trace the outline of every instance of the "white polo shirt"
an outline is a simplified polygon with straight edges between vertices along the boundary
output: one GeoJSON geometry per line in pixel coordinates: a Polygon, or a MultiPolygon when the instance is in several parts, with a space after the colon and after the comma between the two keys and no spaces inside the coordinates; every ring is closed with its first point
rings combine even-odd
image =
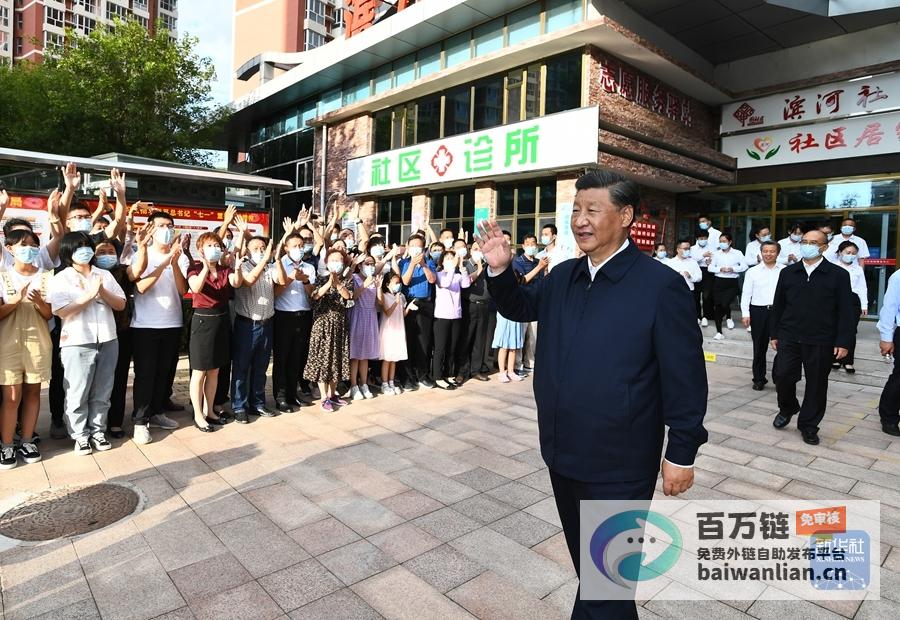
{"type": "MultiPolygon", "coordinates": [[[[60,347],[103,343],[115,340],[117,335],[114,311],[99,295],[80,312],[63,319],[60,334],[60,347]]],[[[90,279],[83,276],[70,266],[54,276],[50,282],[50,303],[54,313],[77,301],[82,298],[94,278],[101,277],[103,289],[125,300],[125,293],[108,270],[92,267],[90,279]]]]}
{"type": "MultiPolygon", "coordinates": [[[[174,273],[170,264],[160,275],[156,283],[146,293],[141,293],[135,290],[134,299],[134,315],[132,319],[131,327],[136,328],[163,329],[181,327],[183,322],[181,301],[182,297],[177,290],[174,273]]],[[[143,277],[152,272],[165,260],[166,255],[154,250],[152,246],[148,248],[147,267],[141,275],[143,277]]],[[[185,277],[191,261],[182,253],[178,260],[178,267],[185,277]]]]}
{"type": "MultiPolygon", "coordinates": [[[[287,312],[308,311],[312,309],[303,283],[295,280],[295,273],[300,269],[308,278],[310,283],[316,283],[316,269],[311,265],[304,262],[295,263],[286,255],[281,258],[287,280],[287,284],[280,294],[275,297],[275,310],[287,312]]],[[[324,263],[324,259],[319,262],[324,263]]]]}

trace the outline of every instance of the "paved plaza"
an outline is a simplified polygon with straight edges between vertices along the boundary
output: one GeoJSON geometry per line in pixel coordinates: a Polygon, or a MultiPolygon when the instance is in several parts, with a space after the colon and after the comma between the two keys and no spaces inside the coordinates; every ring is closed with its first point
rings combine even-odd
{"type": "MultiPolygon", "coordinates": [[[[175,415],[183,427],[170,433],[154,429],[154,442],[145,446],[115,440],[113,450],[86,457],[73,455],[70,442],[44,441],[44,462],[1,473],[0,490],[4,508],[35,492],[108,480],[129,482],[141,491],[146,503],[136,516],[81,537],[20,545],[1,552],[3,618],[255,618],[330,619],[401,618],[566,619],[577,586],[539,450],[530,379],[520,384],[470,383],[457,392],[421,391],[400,397],[381,396],[328,415],[313,408],[204,435],[191,427],[189,414],[175,415]]],[[[876,409],[879,387],[833,380],[819,447],[804,444],[795,428],[779,432],[770,425],[775,409],[775,391],[752,392],[746,368],[710,363],[709,440],[698,456],[695,486],[685,496],[698,499],[809,498],[877,499],[882,501],[882,601],[813,604],[801,601],[714,602],[650,602],[640,609],[643,618],[900,618],[900,442],[880,432],[876,409]]],[[[178,398],[186,403],[186,372],[180,372],[178,398]]],[[[46,435],[48,415],[39,427],[46,435]]]]}

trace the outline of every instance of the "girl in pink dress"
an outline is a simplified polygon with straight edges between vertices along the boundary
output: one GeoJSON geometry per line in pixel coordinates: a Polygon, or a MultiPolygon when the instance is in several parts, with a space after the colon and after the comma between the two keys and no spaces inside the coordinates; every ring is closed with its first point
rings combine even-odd
{"type": "Polygon", "coordinates": [[[404,317],[409,312],[404,295],[401,293],[402,283],[400,275],[394,271],[389,277],[385,278],[383,284],[378,290],[378,304],[382,312],[382,317],[379,330],[380,352],[379,356],[382,360],[382,393],[388,395],[397,395],[403,392],[401,388],[395,385],[396,362],[406,360],[407,356],[406,339],[404,317]]]}
{"type": "Polygon", "coordinates": [[[359,266],[358,271],[354,276],[354,304],[350,311],[350,356],[351,384],[350,397],[353,400],[372,399],[373,395],[367,386],[368,366],[369,360],[379,358],[379,333],[376,303],[377,289],[375,259],[367,254],[359,266]]]}

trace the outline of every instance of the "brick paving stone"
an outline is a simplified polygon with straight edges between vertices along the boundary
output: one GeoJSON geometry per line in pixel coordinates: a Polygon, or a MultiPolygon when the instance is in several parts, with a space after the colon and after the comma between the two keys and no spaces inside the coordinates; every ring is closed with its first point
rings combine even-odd
{"type": "Polygon", "coordinates": [[[399,515],[404,519],[411,520],[415,518],[442,508],[443,504],[424,494],[418,491],[412,490],[383,499],[380,503],[393,512],[399,515]]]}
{"type": "Polygon", "coordinates": [[[254,579],[231,553],[225,553],[169,572],[170,577],[187,603],[213,595],[225,589],[239,586],[254,579]]]}
{"type": "Polygon", "coordinates": [[[251,617],[255,620],[273,620],[282,615],[283,611],[262,588],[257,582],[252,581],[244,585],[234,588],[224,589],[218,593],[191,603],[191,609],[197,620],[240,620],[251,617]]]}
{"type": "Polygon", "coordinates": [[[315,559],[310,559],[268,575],[259,579],[259,583],[279,606],[286,611],[291,611],[338,590],[343,587],[340,581],[315,559]]]}
{"type": "Polygon", "coordinates": [[[451,505],[453,509],[460,513],[484,524],[491,523],[516,511],[516,509],[510,505],[493,498],[485,494],[480,494],[451,505]]]}
{"type": "Polygon", "coordinates": [[[355,592],[377,611],[387,618],[401,620],[424,620],[428,619],[455,620],[471,620],[473,616],[402,566],[398,566],[366,580],[352,587],[355,592]]]}
{"type": "Polygon", "coordinates": [[[549,620],[556,618],[563,620],[564,616],[548,602],[541,600],[492,572],[488,571],[448,592],[447,596],[482,620],[500,620],[514,617],[518,620],[549,620]]]}
{"type": "Polygon", "coordinates": [[[394,559],[367,540],[360,540],[321,555],[317,559],[346,585],[351,585],[388,569],[398,563],[394,559]]]}
{"type": "Polygon", "coordinates": [[[344,588],[306,605],[290,613],[290,620],[382,620],[382,616],[372,608],[349,588],[344,588]]]}
{"type": "Polygon", "coordinates": [[[360,539],[359,535],[351,529],[333,517],[329,517],[315,523],[309,524],[287,533],[311,555],[316,556],[360,539]]]}
{"type": "Polygon", "coordinates": [[[450,476],[455,480],[478,491],[483,492],[493,489],[509,482],[509,479],[484,468],[476,467],[465,472],[450,476]]]}
{"type": "Polygon", "coordinates": [[[479,528],[481,524],[457,512],[451,508],[447,507],[414,519],[413,523],[442,541],[446,542],[479,528]]]}
{"type": "Polygon", "coordinates": [[[483,566],[447,545],[442,545],[409,560],[403,564],[406,568],[442,593],[454,588],[477,576],[486,570],[483,566]]]}

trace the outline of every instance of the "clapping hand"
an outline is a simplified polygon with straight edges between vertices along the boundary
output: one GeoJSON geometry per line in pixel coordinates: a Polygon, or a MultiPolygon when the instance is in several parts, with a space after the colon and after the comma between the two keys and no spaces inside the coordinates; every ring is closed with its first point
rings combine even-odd
{"type": "Polygon", "coordinates": [[[77,171],[75,164],[70,162],[66,166],[59,168],[63,176],[66,188],[73,192],[77,191],[79,189],[81,181],[81,173],[77,171]]]}
{"type": "Polygon", "coordinates": [[[483,220],[478,226],[480,234],[478,237],[479,246],[488,265],[495,271],[502,271],[510,265],[512,258],[509,242],[506,239],[499,224],[494,220],[483,220]]]}
{"type": "MultiPolygon", "coordinates": [[[[58,213],[59,211],[61,194],[58,189],[54,189],[50,194],[48,198],[47,205],[48,212],[51,217],[58,217],[58,213]]],[[[3,200],[3,195],[6,195],[4,190],[0,195],[0,210],[4,209],[3,200]]]]}
{"type": "Polygon", "coordinates": [[[115,192],[117,196],[124,197],[126,192],[125,175],[124,173],[120,173],[117,168],[113,168],[110,173],[110,185],[115,192]]]}
{"type": "Polygon", "coordinates": [[[0,189],[0,213],[8,207],[10,200],[8,193],[5,189],[0,189]]]}
{"type": "Polygon", "coordinates": [[[27,282],[23,287],[14,294],[7,298],[7,304],[11,305],[15,305],[19,304],[22,300],[26,298],[25,292],[31,284],[27,282]]]}

